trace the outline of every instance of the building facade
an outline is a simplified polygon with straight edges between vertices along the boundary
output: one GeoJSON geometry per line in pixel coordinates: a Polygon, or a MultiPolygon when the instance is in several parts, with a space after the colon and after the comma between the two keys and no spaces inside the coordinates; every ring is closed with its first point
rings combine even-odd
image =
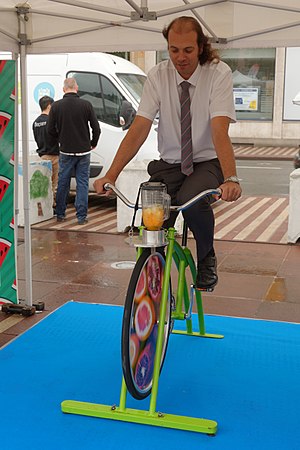
{"type": "MultiPolygon", "coordinates": [[[[300,46],[292,48],[223,49],[219,51],[221,58],[231,67],[233,75],[233,92],[237,117],[237,123],[230,126],[230,135],[234,143],[249,143],[257,145],[300,145],[300,106],[292,103],[300,89],[300,46]]],[[[138,65],[146,72],[158,62],[168,58],[168,52],[132,52],[131,61],[138,65]]]]}

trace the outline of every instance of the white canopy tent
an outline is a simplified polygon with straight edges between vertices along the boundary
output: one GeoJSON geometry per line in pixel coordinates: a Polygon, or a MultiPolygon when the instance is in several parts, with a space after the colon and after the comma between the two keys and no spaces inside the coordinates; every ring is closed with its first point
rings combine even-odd
{"type": "Polygon", "coordinates": [[[267,47],[298,46],[300,38],[300,7],[299,0],[230,0],[140,0],[139,4],[131,0],[31,0],[27,2],[18,2],[14,0],[1,0],[0,13],[0,22],[1,50],[19,52],[20,45],[26,45],[26,53],[56,53],[68,51],[107,51],[160,50],[165,48],[165,43],[161,33],[162,28],[175,17],[181,15],[194,15],[200,20],[208,35],[219,45],[238,48],[247,47],[267,47]]]}
{"type": "Polygon", "coordinates": [[[22,101],[22,136],[25,236],[26,303],[32,305],[31,238],[29,219],[28,162],[27,97],[26,54],[42,54],[63,52],[161,50],[167,47],[161,33],[162,28],[174,18],[183,15],[190,15],[197,18],[215,45],[222,48],[285,47],[300,46],[300,9],[299,0],[285,0],[284,6],[282,0],[142,0],[138,3],[132,0],[30,0],[30,2],[18,2],[14,0],[1,0],[0,9],[0,50],[12,52],[20,57],[22,101]]]}

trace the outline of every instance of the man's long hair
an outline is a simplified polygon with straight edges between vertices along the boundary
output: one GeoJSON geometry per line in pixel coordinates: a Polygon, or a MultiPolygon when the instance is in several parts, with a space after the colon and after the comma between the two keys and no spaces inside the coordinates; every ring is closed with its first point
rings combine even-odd
{"type": "Polygon", "coordinates": [[[213,61],[217,63],[220,59],[218,54],[216,50],[211,47],[208,36],[205,35],[200,24],[197,20],[192,17],[187,16],[183,16],[173,20],[170,24],[163,29],[162,33],[168,43],[168,37],[170,29],[173,28],[175,32],[194,31],[197,33],[197,39],[198,47],[203,50],[200,56],[199,54],[199,61],[201,66],[208,62],[209,63],[213,61]]]}

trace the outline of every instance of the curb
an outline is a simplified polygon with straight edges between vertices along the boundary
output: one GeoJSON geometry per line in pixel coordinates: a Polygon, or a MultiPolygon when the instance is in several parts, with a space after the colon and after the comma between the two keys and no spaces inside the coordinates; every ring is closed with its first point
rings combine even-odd
{"type": "Polygon", "coordinates": [[[260,160],[279,161],[293,161],[293,157],[278,156],[274,155],[267,156],[262,156],[252,155],[254,156],[248,155],[235,155],[235,159],[238,160],[260,160]]]}

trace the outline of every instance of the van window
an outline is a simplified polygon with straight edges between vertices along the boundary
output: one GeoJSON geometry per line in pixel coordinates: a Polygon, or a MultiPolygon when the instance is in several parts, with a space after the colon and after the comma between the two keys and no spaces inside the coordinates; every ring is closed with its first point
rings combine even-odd
{"type": "Polygon", "coordinates": [[[120,79],[137,102],[139,103],[141,98],[143,87],[146,80],[146,76],[137,74],[121,73],[117,73],[118,78],[120,79]]]}
{"type": "Polygon", "coordinates": [[[76,80],[79,88],[78,93],[80,97],[89,101],[92,105],[95,111],[97,118],[102,122],[118,127],[120,127],[120,123],[119,118],[122,101],[125,99],[122,95],[111,82],[109,79],[99,74],[84,72],[69,72],[66,77],[74,77],[76,80]]]}

